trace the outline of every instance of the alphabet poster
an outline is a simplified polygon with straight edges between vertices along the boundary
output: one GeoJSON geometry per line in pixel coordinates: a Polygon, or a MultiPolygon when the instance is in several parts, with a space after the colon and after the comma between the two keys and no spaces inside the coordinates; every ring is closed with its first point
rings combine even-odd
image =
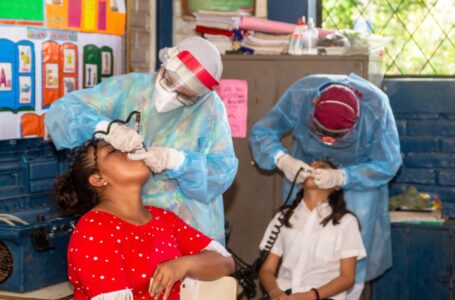
{"type": "MultiPolygon", "coordinates": [[[[45,137],[44,119],[45,113],[51,104],[67,94],[79,89],[95,86],[104,78],[121,73],[123,64],[122,39],[119,35],[98,34],[59,30],[14,24],[0,26],[0,139],[12,139],[30,137],[45,137]]],[[[47,0],[58,6],[61,0],[47,0]]]]}
{"type": "Polygon", "coordinates": [[[12,65],[9,63],[0,63],[0,91],[11,91],[12,89],[12,65]]]}

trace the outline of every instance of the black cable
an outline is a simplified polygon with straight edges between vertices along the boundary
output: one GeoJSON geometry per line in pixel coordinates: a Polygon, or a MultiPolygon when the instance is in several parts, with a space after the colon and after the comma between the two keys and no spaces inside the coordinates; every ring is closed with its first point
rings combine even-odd
{"type": "Polygon", "coordinates": [[[118,123],[123,125],[128,124],[134,115],[136,115],[136,122],[140,121],[140,114],[142,114],[138,111],[132,111],[128,116],[126,120],[125,121],[117,119],[110,122],[106,130],[106,131],[99,130],[94,132],[92,136],[94,139],[96,135],[97,134],[101,134],[108,135],[110,131],[111,127],[114,123],[118,123]]]}
{"type": "MultiPolygon", "coordinates": [[[[272,231],[264,247],[265,249],[261,251],[258,258],[250,265],[243,260],[230,248],[226,247],[228,251],[232,254],[235,264],[235,270],[232,275],[238,282],[247,298],[252,300],[256,295],[257,287],[254,280],[258,278],[258,274],[261,267],[271,250],[277,239],[282,227],[284,224],[284,217],[283,210],[280,210],[281,214],[278,218],[279,224],[275,224],[275,231],[272,231]]],[[[301,167],[295,176],[285,201],[282,207],[286,207],[286,206],[290,199],[298,177],[301,171],[305,171],[301,167]]]]}

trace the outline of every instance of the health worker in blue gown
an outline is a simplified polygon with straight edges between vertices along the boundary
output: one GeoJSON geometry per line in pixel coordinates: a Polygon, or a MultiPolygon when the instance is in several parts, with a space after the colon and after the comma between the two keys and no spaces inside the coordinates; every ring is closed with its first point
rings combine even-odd
{"type": "Polygon", "coordinates": [[[76,147],[91,137],[94,132],[100,130],[105,131],[110,121],[117,119],[125,120],[132,110],[141,112],[141,129],[140,133],[127,126],[113,124],[108,134],[99,136],[104,139],[117,149],[128,154],[129,159],[144,160],[154,173],[144,187],[142,193],[144,203],[173,211],[188,223],[218,241],[224,242],[224,215],[222,195],[232,183],[238,169],[238,161],[235,155],[225,108],[220,98],[213,90],[219,83],[222,72],[221,56],[215,46],[206,40],[198,37],[192,37],[184,40],[173,48],[166,48],[160,51],[161,69],[156,73],[133,73],[112,77],[103,81],[96,87],[73,92],[53,103],[46,116],[46,125],[52,139],[58,149],[76,147]]]}
{"type": "Polygon", "coordinates": [[[358,299],[363,289],[363,283],[377,277],[392,266],[391,239],[390,224],[388,214],[389,197],[387,184],[396,173],[402,162],[399,139],[395,121],[387,96],[378,88],[368,81],[354,74],[346,76],[336,75],[317,75],[305,77],[294,83],[282,96],[275,106],[260,120],[255,124],[250,133],[249,142],[255,160],[259,167],[268,170],[279,168],[286,176],[283,194],[287,195],[291,182],[295,179],[299,169],[303,169],[295,180],[300,184],[309,176],[313,177],[318,187],[327,189],[338,187],[343,189],[348,209],[355,213],[360,222],[362,236],[367,252],[367,257],[359,261],[357,266],[356,283],[348,295],[348,299],[358,299]],[[338,169],[311,169],[310,163],[328,158],[341,167],[338,169]],[[281,142],[281,138],[288,133],[292,133],[294,142],[290,153],[281,142]]]}

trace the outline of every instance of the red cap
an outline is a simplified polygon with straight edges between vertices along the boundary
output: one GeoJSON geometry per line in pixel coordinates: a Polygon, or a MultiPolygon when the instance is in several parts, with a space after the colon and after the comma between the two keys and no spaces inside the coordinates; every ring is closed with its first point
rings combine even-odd
{"type": "Polygon", "coordinates": [[[318,123],[328,132],[338,133],[343,131],[347,131],[353,128],[355,125],[359,115],[359,105],[357,96],[353,90],[343,85],[333,84],[326,88],[321,92],[320,96],[315,105],[314,117],[314,121],[318,123]]]}

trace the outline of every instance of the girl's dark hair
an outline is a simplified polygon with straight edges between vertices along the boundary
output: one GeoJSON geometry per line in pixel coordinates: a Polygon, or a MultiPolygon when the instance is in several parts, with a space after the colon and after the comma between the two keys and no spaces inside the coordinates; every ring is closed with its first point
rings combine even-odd
{"type": "MultiPolygon", "coordinates": [[[[332,210],[332,213],[321,221],[322,226],[326,226],[332,220],[333,225],[337,225],[345,214],[349,213],[355,216],[353,213],[346,208],[346,204],[344,198],[344,194],[342,189],[338,189],[329,194],[328,202],[332,210]]],[[[290,219],[293,214],[295,209],[301,201],[303,196],[303,190],[300,190],[291,204],[280,207],[280,211],[282,212],[283,216],[283,224],[287,227],[292,227],[290,219]]],[[[329,160],[327,159],[323,161],[328,164],[331,168],[335,169],[337,167],[329,160]]]]}
{"type": "Polygon", "coordinates": [[[54,199],[63,211],[65,215],[81,215],[87,212],[97,205],[101,201],[95,189],[89,182],[89,177],[99,171],[98,168],[96,159],[97,155],[97,145],[98,141],[94,140],[90,140],[73,152],[74,159],[72,165],[68,169],[66,173],[57,178],[54,188],[54,199]]]}

